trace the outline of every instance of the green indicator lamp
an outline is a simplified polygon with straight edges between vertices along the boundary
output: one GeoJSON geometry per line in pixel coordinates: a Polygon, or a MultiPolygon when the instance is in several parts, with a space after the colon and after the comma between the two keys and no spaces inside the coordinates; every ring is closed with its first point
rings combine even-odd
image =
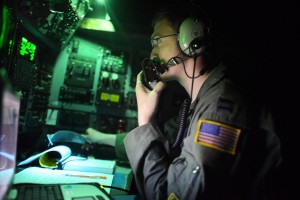
{"type": "Polygon", "coordinates": [[[109,73],[105,71],[102,73],[102,77],[104,78],[108,78],[109,77],[109,73]]]}
{"type": "Polygon", "coordinates": [[[109,73],[105,71],[103,72],[102,73],[102,79],[101,82],[102,80],[102,85],[105,87],[109,87],[109,73]]]}
{"type": "Polygon", "coordinates": [[[118,63],[117,67],[118,66],[120,68],[124,67],[123,66],[123,60],[119,60],[118,63]]]}
{"type": "Polygon", "coordinates": [[[117,79],[119,79],[119,75],[114,73],[113,75],[112,73],[111,82],[112,80],[112,85],[114,89],[119,89],[120,87],[120,81],[117,79]]]}
{"type": "Polygon", "coordinates": [[[8,55],[11,55],[12,50],[13,46],[13,40],[10,40],[9,43],[8,55]]]}

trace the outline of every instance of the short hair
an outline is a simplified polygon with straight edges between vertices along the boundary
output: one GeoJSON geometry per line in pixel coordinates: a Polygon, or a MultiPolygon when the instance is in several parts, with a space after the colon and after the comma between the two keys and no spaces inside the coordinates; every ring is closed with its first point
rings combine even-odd
{"type": "Polygon", "coordinates": [[[183,21],[185,19],[189,17],[192,17],[197,19],[201,21],[204,25],[210,29],[211,29],[211,20],[205,11],[195,4],[185,3],[180,4],[176,3],[177,4],[173,4],[167,5],[158,10],[154,15],[151,24],[152,28],[154,28],[156,23],[161,20],[166,19],[170,22],[173,28],[178,31],[180,25],[183,21]]]}

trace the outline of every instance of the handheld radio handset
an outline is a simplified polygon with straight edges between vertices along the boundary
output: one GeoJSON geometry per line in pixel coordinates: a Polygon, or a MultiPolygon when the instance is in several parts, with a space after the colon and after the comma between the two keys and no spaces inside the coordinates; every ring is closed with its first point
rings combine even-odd
{"type": "Polygon", "coordinates": [[[148,58],[145,58],[142,63],[142,82],[144,86],[150,90],[154,90],[153,89],[157,83],[161,80],[160,75],[166,71],[167,69],[166,65],[160,63],[158,58],[155,58],[152,60],[148,58]]]}

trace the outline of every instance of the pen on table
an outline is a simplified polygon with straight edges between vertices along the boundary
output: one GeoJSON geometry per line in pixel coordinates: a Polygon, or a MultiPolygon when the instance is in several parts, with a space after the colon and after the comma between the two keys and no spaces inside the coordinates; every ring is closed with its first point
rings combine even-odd
{"type": "Polygon", "coordinates": [[[94,175],[96,176],[92,175],[88,175],[74,174],[66,174],[64,175],[73,177],[88,178],[93,178],[104,179],[108,178],[105,176],[100,176],[94,175]]]}

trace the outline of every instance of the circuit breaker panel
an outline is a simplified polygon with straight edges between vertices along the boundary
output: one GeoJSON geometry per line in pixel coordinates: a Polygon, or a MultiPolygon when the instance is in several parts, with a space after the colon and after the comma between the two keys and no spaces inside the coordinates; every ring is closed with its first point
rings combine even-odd
{"type": "Polygon", "coordinates": [[[132,74],[130,53],[123,50],[116,50],[108,48],[79,37],[74,37],[70,43],[60,54],[54,67],[49,104],[47,116],[47,125],[60,130],[65,129],[79,132],[83,132],[89,127],[105,132],[110,132],[112,133],[129,131],[137,126],[137,115],[135,93],[131,83],[133,75],[132,74]]]}
{"type": "Polygon", "coordinates": [[[46,124],[51,86],[53,79],[53,69],[57,56],[70,42],[75,32],[81,23],[90,6],[89,1],[50,1],[28,0],[19,0],[13,1],[5,0],[1,2],[1,30],[0,45],[1,49],[0,62],[1,71],[8,76],[8,79],[13,88],[20,98],[21,105],[20,106],[18,134],[18,156],[21,161],[35,149],[40,140],[47,132],[46,124]]]}

